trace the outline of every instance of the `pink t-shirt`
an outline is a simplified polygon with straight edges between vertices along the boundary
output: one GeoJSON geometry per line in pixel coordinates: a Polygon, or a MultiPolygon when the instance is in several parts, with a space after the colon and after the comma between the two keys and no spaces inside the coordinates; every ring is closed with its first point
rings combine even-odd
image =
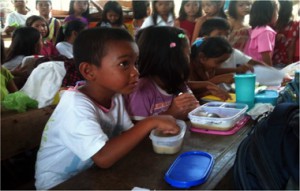
{"type": "Polygon", "coordinates": [[[257,27],[251,30],[250,31],[250,37],[245,46],[244,53],[251,57],[255,60],[263,61],[261,53],[266,52],[272,52],[272,54],[274,50],[276,33],[271,27],[267,26],[262,26],[264,27],[257,27]]]}

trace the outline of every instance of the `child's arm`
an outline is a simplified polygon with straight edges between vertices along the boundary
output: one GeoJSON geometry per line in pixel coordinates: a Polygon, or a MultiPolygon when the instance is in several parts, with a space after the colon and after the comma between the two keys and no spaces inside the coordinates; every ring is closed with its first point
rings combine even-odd
{"type": "Polygon", "coordinates": [[[106,142],[106,143],[92,158],[96,165],[102,168],[109,168],[115,163],[123,157],[137,145],[144,137],[148,135],[151,130],[157,128],[165,134],[175,134],[179,133],[179,128],[176,123],[176,120],[171,116],[152,116],[154,117],[149,117],[137,123],[130,129],[124,132],[118,136],[111,139],[106,142]]]}
{"type": "Polygon", "coordinates": [[[208,81],[188,81],[188,85],[191,89],[191,90],[195,91],[199,91],[199,90],[203,89],[207,91],[209,91],[210,94],[220,98],[220,99],[224,100],[231,99],[231,98],[230,94],[226,91],[217,86],[217,85],[212,83],[208,81]]]}
{"type": "Polygon", "coordinates": [[[199,104],[198,100],[195,97],[193,93],[188,92],[186,93],[181,93],[176,97],[173,99],[171,104],[167,111],[160,113],[162,115],[171,115],[176,118],[179,119],[186,120],[187,118],[188,113],[200,105],[199,104]]]}
{"type": "Polygon", "coordinates": [[[13,93],[17,91],[18,91],[18,89],[13,79],[9,81],[8,82],[6,85],[6,87],[9,93],[13,93]]]}
{"type": "Polygon", "coordinates": [[[267,51],[265,52],[261,52],[263,62],[269,66],[273,66],[272,61],[272,52],[271,51],[267,51]]]}
{"type": "Polygon", "coordinates": [[[207,16],[203,16],[199,18],[196,20],[196,22],[193,34],[192,35],[192,39],[190,43],[192,45],[195,40],[199,37],[199,33],[201,29],[203,23],[207,18],[207,16]]]}
{"type": "Polygon", "coordinates": [[[223,74],[214,76],[213,78],[209,79],[209,81],[215,84],[226,83],[228,83],[229,84],[234,82],[233,75],[234,77],[234,73],[226,73],[228,74],[223,74]]]}

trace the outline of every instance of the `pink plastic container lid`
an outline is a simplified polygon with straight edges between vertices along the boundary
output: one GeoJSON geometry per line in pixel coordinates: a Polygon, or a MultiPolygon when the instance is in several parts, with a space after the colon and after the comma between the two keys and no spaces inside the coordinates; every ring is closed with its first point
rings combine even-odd
{"type": "Polygon", "coordinates": [[[190,131],[198,133],[208,134],[221,135],[230,135],[234,134],[242,128],[248,122],[251,117],[246,115],[240,119],[232,128],[232,129],[226,131],[212,130],[207,129],[203,129],[192,127],[190,127],[190,131]]]}

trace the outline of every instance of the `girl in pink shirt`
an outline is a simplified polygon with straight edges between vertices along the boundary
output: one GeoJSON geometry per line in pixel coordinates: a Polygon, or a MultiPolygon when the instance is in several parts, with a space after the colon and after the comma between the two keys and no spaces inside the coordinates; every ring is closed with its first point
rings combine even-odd
{"type": "Polygon", "coordinates": [[[263,1],[255,1],[250,12],[250,24],[252,28],[250,31],[250,37],[247,42],[245,46],[244,53],[256,60],[262,61],[268,65],[272,66],[272,57],[274,49],[275,43],[276,32],[270,27],[275,24],[278,18],[278,9],[279,11],[278,1],[274,0],[265,0],[263,1]]]}

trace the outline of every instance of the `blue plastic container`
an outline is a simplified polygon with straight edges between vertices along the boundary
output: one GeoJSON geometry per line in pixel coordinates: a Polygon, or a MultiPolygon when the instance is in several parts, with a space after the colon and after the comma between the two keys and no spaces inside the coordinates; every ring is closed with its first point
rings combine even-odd
{"type": "Polygon", "coordinates": [[[265,90],[258,92],[255,96],[255,103],[269,103],[275,106],[277,102],[277,97],[278,99],[279,93],[275,90],[265,90]]]}
{"type": "Polygon", "coordinates": [[[166,173],[164,178],[166,182],[167,182],[172,186],[176,188],[185,189],[201,184],[202,184],[206,181],[212,170],[213,164],[214,164],[214,160],[212,155],[208,153],[200,151],[190,151],[182,154],[176,158],[176,159],[166,173]]]}

